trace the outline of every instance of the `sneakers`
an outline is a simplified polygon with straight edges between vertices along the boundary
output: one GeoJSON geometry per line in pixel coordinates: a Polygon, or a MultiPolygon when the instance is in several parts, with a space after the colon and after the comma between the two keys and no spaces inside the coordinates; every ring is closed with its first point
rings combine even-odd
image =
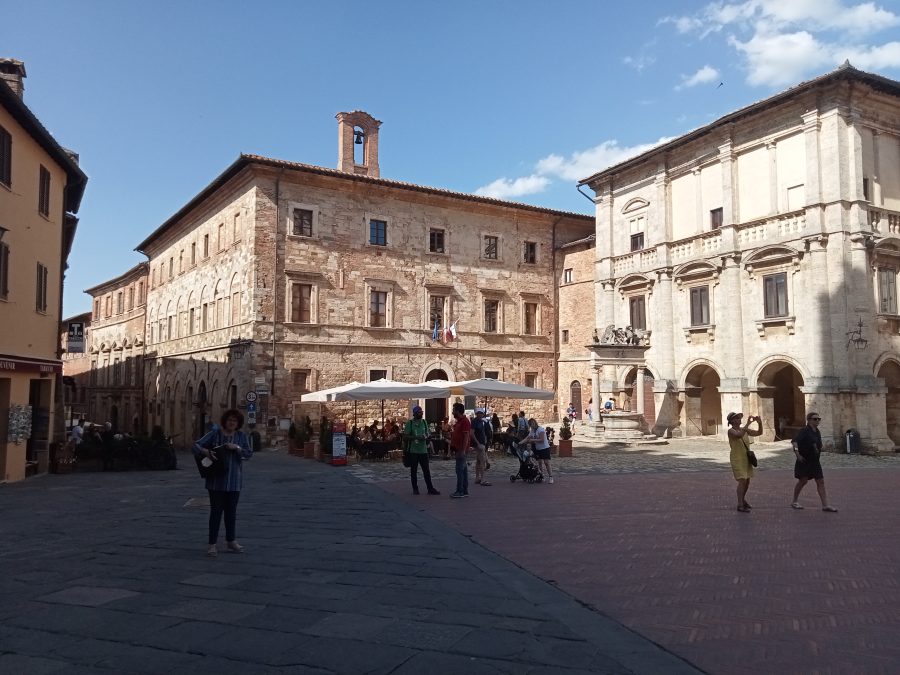
{"type": "Polygon", "coordinates": [[[436,489],[435,489],[431,488],[433,489],[429,489],[427,494],[432,495],[438,495],[442,494],[436,489]]]}
{"type": "Polygon", "coordinates": [[[554,482],[554,478],[551,476],[550,475],[548,483],[553,484],[554,482]]]}
{"type": "Polygon", "coordinates": [[[826,506],[822,508],[823,513],[824,512],[837,513],[838,511],[839,510],[835,507],[831,506],[826,506]]]}
{"type": "Polygon", "coordinates": [[[458,499],[466,496],[468,496],[463,493],[459,492],[455,492],[450,495],[450,498],[458,499]]]}
{"type": "Polygon", "coordinates": [[[207,551],[206,555],[209,557],[216,557],[218,553],[217,545],[213,544],[209,545],[207,551]]]}
{"type": "Polygon", "coordinates": [[[235,541],[231,542],[226,542],[227,550],[234,553],[244,553],[244,547],[235,541]]]}
{"type": "Polygon", "coordinates": [[[800,504],[797,502],[795,502],[790,505],[792,509],[799,510],[801,510],[805,508],[800,504]]]}

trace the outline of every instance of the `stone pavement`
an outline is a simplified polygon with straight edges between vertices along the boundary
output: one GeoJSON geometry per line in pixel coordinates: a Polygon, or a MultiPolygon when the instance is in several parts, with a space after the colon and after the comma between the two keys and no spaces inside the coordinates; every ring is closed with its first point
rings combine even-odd
{"type": "MultiPolygon", "coordinates": [[[[239,510],[239,537],[248,552],[205,558],[206,498],[190,459],[178,471],[51,475],[0,487],[0,664],[1,673],[394,673],[398,674],[491,673],[694,673],[695,668],[419,510],[433,508],[438,515],[452,505],[462,514],[477,512],[484,504],[481,495],[465,500],[421,496],[415,505],[358,480],[350,471],[276,453],[260,453],[248,467],[239,510]]],[[[529,510],[509,512],[498,503],[499,529],[507,533],[530,523],[529,510]]],[[[517,485],[523,495],[547,487],[517,485]]]]}
{"type": "MultiPolygon", "coordinates": [[[[788,507],[794,482],[788,453],[782,444],[756,444],[763,470],[754,478],[748,498],[755,507],[749,515],[734,511],[734,483],[727,465],[727,452],[714,443],[678,441],[668,446],[636,450],[575,448],[580,457],[555,461],[556,484],[512,484],[504,477],[510,463],[499,458],[491,487],[474,486],[470,499],[425,501],[410,494],[408,480],[379,480],[380,485],[469,537],[711,673],[900,673],[900,583],[897,572],[900,561],[900,515],[896,506],[900,477],[898,457],[823,455],[828,492],[840,514],[822,513],[814,487],[808,485],[801,499],[807,509],[797,512],[788,507]]],[[[437,486],[447,489],[453,483],[443,478],[437,486]]]]}

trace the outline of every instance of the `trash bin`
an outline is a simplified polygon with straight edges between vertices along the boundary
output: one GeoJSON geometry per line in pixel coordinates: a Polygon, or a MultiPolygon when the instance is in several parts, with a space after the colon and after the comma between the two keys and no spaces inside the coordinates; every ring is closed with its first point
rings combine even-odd
{"type": "Polygon", "coordinates": [[[861,449],[861,440],[859,432],[853,428],[846,430],[845,437],[846,444],[845,448],[847,453],[860,453],[861,449]]]}

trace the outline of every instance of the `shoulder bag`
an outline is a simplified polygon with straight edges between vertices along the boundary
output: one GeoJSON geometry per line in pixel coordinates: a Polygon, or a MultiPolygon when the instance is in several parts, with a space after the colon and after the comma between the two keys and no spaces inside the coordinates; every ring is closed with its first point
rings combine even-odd
{"type": "MultiPolygon", "coordinates": [[[[216,455],[216,459],[209,458],[199,455],[194,455],[199,474],[204,479],[214,478],[224,473],[226,469],[225,461],[222,454],[229,451],[221,445],[215,445],[214,447],[208,448],[216,455]]],[[[216,441],[221,440],[218,433],[215,438],[216,441]]]]}
{"type": "Polygon", "coordinates": [[[756,467],[758,466],[758,459],[754,451],[750,449],[745,437],[742,437],[742,440],[745,446],[747,453],[747,457],[749,462],[751,466],[756,467]]]}

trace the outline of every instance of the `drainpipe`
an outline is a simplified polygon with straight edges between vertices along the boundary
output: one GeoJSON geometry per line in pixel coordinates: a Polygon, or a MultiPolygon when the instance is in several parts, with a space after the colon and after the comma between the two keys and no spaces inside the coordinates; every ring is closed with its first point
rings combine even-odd
{"type": "MultiPolygon", "coordinates": [[[[280,219],[280,184],[284,171],[281,167],[276,182],[276,192],[275,196],[276,206],[276,212],[273,245],[273,278],[272,282],[273,302],[272,331],[272,352],[270,378],[270,383],[269,402],[273,400],[275,393],[276,348],[276,327],[278,311],[277,297],[279,282],[279,278],[277,273],[278,261],[278,243],[277,243],[280,219]]],[[[267,416],[268,418],[269,407],[267,405],[267,416]]]]}

